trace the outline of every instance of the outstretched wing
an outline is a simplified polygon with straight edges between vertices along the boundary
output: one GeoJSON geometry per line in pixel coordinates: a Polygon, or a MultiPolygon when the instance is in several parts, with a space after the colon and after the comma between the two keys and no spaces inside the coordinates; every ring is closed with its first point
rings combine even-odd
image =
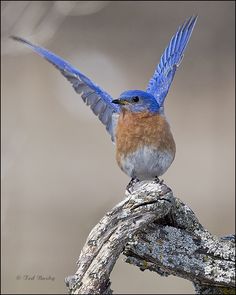
{"type": "Polygon", "coordinates": [[[113,98],[107,93],[78,70],[61,58],[53,53],[41,47],[35,45],[22,38],[12,36],[13,40],[19,41],[25,44],[56,67],[71,83],[76,92],[80,94],[84,102],[90,107],[93,112],[100,120],[104,124],[112,139],[114,141],[113,127],[114,113],[119,113],[120,111],[119,106],[112,103],[113,98]]]}
{"type": "Polygon", "coordinates": [[[181,62],[183,57],[183,54],[190,38],[197,19],[197,15],[196,17],[192,17],[187,20],[182,26],[180,26],[176,33],[172,38],[169,44],[166,48],[161,58],[159,63],[156,68],[154,73],[148,84],[146,91],[153,94],[160,106],[164,104],[163,103],[173,79],[177,68],[181,62]]]}

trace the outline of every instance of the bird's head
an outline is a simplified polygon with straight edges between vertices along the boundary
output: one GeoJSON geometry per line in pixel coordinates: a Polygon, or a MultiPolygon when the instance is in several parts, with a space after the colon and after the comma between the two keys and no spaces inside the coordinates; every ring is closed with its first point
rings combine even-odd
{"type": "Polygon", "coordinates": [[[113,100],[112,103],[114,103],[120,105],[122,109],[123,108],[129,111],[134,112],[140,112],[147,111],[155,113],[156,111],[157,113],[160,108],[160,107],[154,96],[151,94],[141,90],[129,90],[122,93],[121,94],[118,99],[113,100]]]}

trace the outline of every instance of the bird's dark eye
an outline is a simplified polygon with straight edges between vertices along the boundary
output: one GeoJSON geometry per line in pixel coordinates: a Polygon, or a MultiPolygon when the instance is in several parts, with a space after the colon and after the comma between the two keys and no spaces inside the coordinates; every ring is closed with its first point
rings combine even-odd
{"type": "Polygon", "coordinates": [[[134,96],[136,97],[133,97],[132,101],[134,102],[138,102],[139,101],[139,97],[138,96],[134,96]]]}

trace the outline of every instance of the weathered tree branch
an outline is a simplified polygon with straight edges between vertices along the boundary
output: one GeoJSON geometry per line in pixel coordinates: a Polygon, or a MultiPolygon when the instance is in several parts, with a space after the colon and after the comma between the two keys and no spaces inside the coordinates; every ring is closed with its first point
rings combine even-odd
{"type": "Polygon", "coordinates": [[[100,222],[96,225],[89,235],[78,260],[78,268],[75,275],[66,278],[66,283],[71,294],[111,294],[110,283],[110,274],[119,256],[123,252],[126,256],[126,262],[136,265],[142,270],[148,269],[162,275],[175,275],[192,281],[198,294],[234,294],[235,278],[235,237],[217,238],[204,229],[190,208],[173,196],[172,192],[165,184],[152,181],[143,181],[133,185],[131,193],[126,192],[126,198],[103,217],[100,222]]]}

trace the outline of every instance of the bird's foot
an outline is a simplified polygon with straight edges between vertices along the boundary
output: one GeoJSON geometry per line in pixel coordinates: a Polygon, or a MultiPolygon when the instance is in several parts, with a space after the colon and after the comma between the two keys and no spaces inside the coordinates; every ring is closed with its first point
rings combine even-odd
{"type": "Polygon", "coordinates": [[[154,179],[154,180],[156,183],[161,185],[164,181],[163,179],[161,180],[156,176],[154,179]]]}
{"type": "Polygon", "coordinates": [[[126,189],[129,193],[133,192],[131,190],[134,185],[139,182],[139,179],[136,178],[132,178],[126,188],[126,189]]]}

